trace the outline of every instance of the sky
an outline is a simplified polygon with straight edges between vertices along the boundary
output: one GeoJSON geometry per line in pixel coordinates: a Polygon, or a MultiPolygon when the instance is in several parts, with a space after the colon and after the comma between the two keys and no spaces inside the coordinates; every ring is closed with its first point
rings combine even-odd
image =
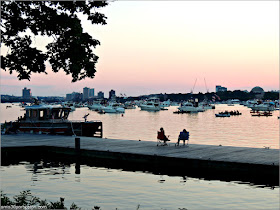
{"type": "MultiPolygon", "coordinates": [[[[52,73],[51,68],[47,63],[47,74],[33,74],[30,81],[18,81],[16,72],[11,75],[1,69],[1,94],[8,94],[21,96],[23,87],[30,88],[33,96],[64,96],[68,93],[77,92],[82,92],[84,87],[94,88],[96,93],[103,90],[106,98],[111,89],[116,90],[116,95],[125,94],[129,96],[136,96],[157,93],[179,93],[215,91],[215,86],[220,85],[226,87],[230,90],[250,90],[256,86],[260,86],[266,91],[279,90],[279,1],[115,1],[99,11],[107,16],[107,26],[92,25],[85,18],[81,16],[83,26],[85,31],[100,41],[101,45],[96,47],[95,54],[99,56],[96,75],[94,79],[87,79],[72,83],[71,76],[65,74],[62,69],[59,73],[52,73]]],[[[37,37],[35,46],[43,50],[47,40],[51,39],[37,37]]],[[[5,54],[6,50],[3,46],[0,53],[5,54]]]]}

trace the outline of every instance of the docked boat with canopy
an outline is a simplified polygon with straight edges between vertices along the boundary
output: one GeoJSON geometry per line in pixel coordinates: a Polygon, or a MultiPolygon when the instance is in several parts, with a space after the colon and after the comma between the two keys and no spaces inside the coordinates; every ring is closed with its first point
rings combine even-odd
{"type": "Polygon", "coordinates": [[[18,118],[18,120],[12,123],[11,127],[16,131],[27,133],[42,133],[51,134],[72,135],[92,137],[98,137],[102,138],[102,121],[86,121],[86,117],[84,121],[72,121],[68,120],[69,113],[71,112],[71,107],[66,107],[59,105],[42,105],[34,105],[25,107],[26,112],[23,117],[18,118]]]}

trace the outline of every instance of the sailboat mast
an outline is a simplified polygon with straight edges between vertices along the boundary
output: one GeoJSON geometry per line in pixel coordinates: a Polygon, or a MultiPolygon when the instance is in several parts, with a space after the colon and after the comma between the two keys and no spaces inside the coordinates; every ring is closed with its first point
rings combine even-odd
{"type": "Polygon", "coordinates": [[[196,85],[197,79],[198,78],[196,78],[193,88],[192,87],[191,93],[193,93],[195,85],[196,85]]]}
{"type": "Polygon", "coordinates": [[[207,87],[205,77],[204,80],[207,93],[209,92],[208,88],[207,87]]]}

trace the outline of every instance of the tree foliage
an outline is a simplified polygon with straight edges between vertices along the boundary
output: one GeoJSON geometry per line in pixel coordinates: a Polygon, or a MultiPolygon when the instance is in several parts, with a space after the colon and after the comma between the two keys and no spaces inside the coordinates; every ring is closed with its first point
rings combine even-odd
{"type": "Polygon", "coordinates": [[[8,47],[8,52],[5,56],[1,55],[1,68],[11,73],[16,72],[19,80],[26,79],[30,80],[31,73],[46,73],[46,67],[45,62],[49,61],[53,71],[58,72],[61,68],[68,74],[72,74],[72,82],[78,81],[87,77],[92,78],[95,76],[96,69],[95,67],[98,60],[98,56],[94,54],[93,50],[100,42],[84,32],[78,14],[81,13],[86,16],[89,21],[93,24],[106,24],[106,17],[102,14],[96,11],[97,9],[108,5],[105,1],[80,1],[1,1],[1,43],[8,47]],[[53,37],[53,42],[46,44],[46,53],[34,47],[32,36],[44,36],[53,37]]]}

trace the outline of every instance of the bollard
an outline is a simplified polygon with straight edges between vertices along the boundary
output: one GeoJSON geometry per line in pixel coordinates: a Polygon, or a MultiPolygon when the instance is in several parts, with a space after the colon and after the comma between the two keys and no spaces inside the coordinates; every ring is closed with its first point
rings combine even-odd
{"type": "Polygon", "coordinates": [[[75,147],[76,159],[75,170],[75,174],[80,174],[80,138],[75,138],[75,147]]]}
{"type": "Polygon", "coordinates": [[[76,154],[80,154],[80,138],[75,138],[75,148],[76,154]]]}

